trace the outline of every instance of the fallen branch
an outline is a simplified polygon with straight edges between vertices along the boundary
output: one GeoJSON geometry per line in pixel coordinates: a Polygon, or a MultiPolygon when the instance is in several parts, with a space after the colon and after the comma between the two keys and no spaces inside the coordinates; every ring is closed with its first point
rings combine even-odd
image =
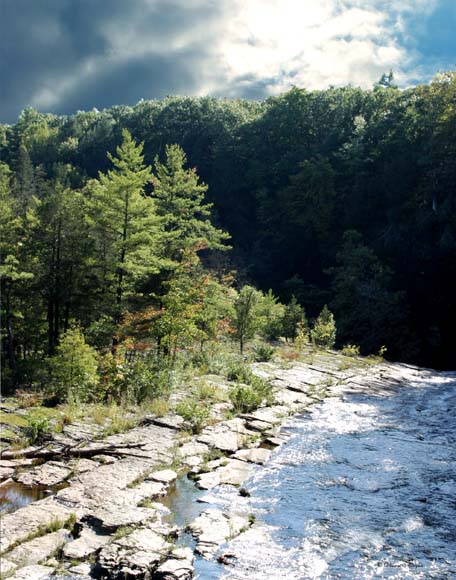
{"type": "Polygon", "coordinates": [[[121,456],[130,454],[123,451],[125,449],[140,449],[146,444],[142,443],[136,444],[126,444],[117,446],[111,445],[110,446],[83,448],[75,446],[66,446],[56,449],[43,448],[27,450],[7,450],[0,452],[0,459],[22,459],[20,458],[49,460],[54,459],[62,459],[71,457],[88,458],[98,455],[121,456]]]}

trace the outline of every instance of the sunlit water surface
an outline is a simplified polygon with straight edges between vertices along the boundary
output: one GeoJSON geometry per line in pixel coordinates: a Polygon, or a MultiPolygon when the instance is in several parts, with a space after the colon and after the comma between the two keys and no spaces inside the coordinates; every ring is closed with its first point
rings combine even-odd
{"type": "Polygon", "coordinates": [[[225,486],[210,494],[215,504],[225,509],[255,514],[257,523],[250,530],[223,546],[219,552],[234,554],[232,567],[197,559],[195,576],[201,580],[227,579],[231,580],[378,579],[456,579],[456,375],[435,375],[425,384],[416,383],[401,389],[387,397],[359,394],[341,394],[318,405],[306,416],[293,420],[286,429],[291,435],[290,440],[274,453],[266,467],[257,469],[246,485],[251,494],[251,498],[243,498],[232,488],[225,486]]]}

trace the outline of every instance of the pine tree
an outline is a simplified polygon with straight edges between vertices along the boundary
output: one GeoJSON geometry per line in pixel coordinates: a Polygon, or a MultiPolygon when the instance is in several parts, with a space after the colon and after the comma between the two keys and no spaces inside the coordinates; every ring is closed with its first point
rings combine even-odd
{"type": "Polygon", "coordinates": [[[177,263],[182,261],[185,251],[192,248],[198,251],[205,249],[212,249],[223,250],[228,248],[222,243],[230,237],[226,233],[218,229],[211,223],[210,218],[212,205],[204,202],[207,186],[200,182],[195,169],[185,169],[186,156],[182,148],[177,145],[166,146],[166,161],[163,165],[156,157],[155,164],[155,173],[151,180],[154,187],[153,194],[157,204],[157,213],[162,219],[164,234],[164,257],[177,263]]]}
{"type": "Polygon", "coordinates": [[[290,339],[294,342],[297,336],[299,325],[302,324],[306,325],[306,321],[304,308],[298,303],[296,298],[293,294],[289,303],[286,305],[284,314],[282,320],[282,329],[283,335],[287,340],[290,339]]]}
{"type": "Polygon", "coordinates": [[[325,305],[315,322],[311,334],[312,342],[319,346],[327,348],[331,348],[334,346],[336,338],[336,327],[334,317],[326,305],[325,305]]]}
{"type": "Polygon", "coordinates": [[[0,229],[2,234],[0,240],[0,268],[1,290],[0,294],[2,315],[4,325],[5,339],[4,344],[9,367],[11,371],[15,370],[16,364],[15,356],[17,325],[23,316],[24,304],[21,298],[21,287],[33,278],[33,273],[29,270],[23,249],[27,226],[34,221],[34,215],[30,209],[24,216],[19,204],[12,194],[12,174],[7,164],[0,163],[0,229]]]}
{"type": "Polygon", "coordinates": [[[106,309],[111,313],[114,326],[118,325],[121,319],[126,299],[134,289],[136,283],[151,274],[158,272],[162,264],[160,259],[159,220],[156,213],[154,200],[144,192],[151,179],[151,168],[144,164],[142,144],[138,145],[134,142],[129,132],[124,129],[122,145],[117,148],[116,156],[107,154],[114,167],[105,174],[100,174],[98,180],[91,182],[88,187],[90,193],[89,206],[90,223],[99,258],[97,265],[97,274],[100,287],[107,289],[104,296],[106,309]]]}
{"type": "Polygon", "coordinates": [[[97,373],[98,360],[96,351],[85,342],[84,336],[79,328],[71,328],[63,336],[60,343],[57,348],[55,356],[50,359],[51,383],[54,389],[54,395],[58,401],[73,399],[81,401],[85,401],[89,397],[90,391],[99,383],[99,377],[97,373]]]}

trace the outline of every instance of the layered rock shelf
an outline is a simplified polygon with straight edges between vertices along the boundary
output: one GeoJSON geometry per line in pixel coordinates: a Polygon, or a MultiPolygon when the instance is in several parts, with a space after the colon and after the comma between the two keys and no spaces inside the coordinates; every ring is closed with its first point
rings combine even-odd
{"type": "MultiPolygon", "coordinates": [[[[222,484],[241,488],[252,472],[266,463],[274,448],[286,441],[287,436],[280,432],[281,425],[290,415],[304,412],[308,406],[329,395],[335,387],[348,393],[364,390],[380,394],[423,376],[427,372],[407,365],[381,363],[341,369],[341,361],[336,353],[326,353],[311,364],[297,363],[286,369],[270,362],[252,365],[254,373],[270,382],[274,392],[274,404],[231,419],[220,419],[221,411],[215,409],[212,422],[198,434],[190,435],[181,416],[170,414],[164,417],[146,417],[141,426],[103,439],[102,446],[137,445],[117,457],[104,456],[48,462],[36,466],[13,460],[0,460],[1,478],[26,485],[61,486],[54,494],[3,516],[1,524],[1,575],[16,580],[44,580],[65,572],[73,578],[186,580],[192,577],[194,555],[191,549],[180,547],[175,543],[182,530],[169,523],[168,510],[160,501],[173,487],[176,477],[191,477],[199,489],[210,490],[222,484]]],[[[196,553],[210,559],[223,542],[247,530],[254,523],[241,514],[227,514],[217,509],[208,509],[188,525],[196,540],[196,553]]],[[[82,432],[85,446],[101,447],[95,433],[85,426],[80,432],[76,425],[67,425],[52,444],[79,440],[82,432]]]]}

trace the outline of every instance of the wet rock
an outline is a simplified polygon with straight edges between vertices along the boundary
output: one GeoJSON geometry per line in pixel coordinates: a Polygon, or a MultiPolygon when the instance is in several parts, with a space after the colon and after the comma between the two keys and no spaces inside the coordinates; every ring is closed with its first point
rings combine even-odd
{"type": "Polygon", "coordinates": [[[1,525],[0,546],[0,552],[6,551],[13,545],[23,541],[32,534],[36,533],[44,527],[58,522],[62,523],[66,522],[72,513],[71,510],[60,505],[55,502],[53,497],[49,497],[24,507],[12,513],[3,516],[1,525]]]}
{"type": "Polygon", "coordinates": [[[217,509],[210,509],[205,511],[189,525],[189,530],[197,539],[196,551],[205,558],[211,558],[214,554],[219,546],[226,541],[235,537],[250,526],[249,520],[243,516],[227,514],[217,509]]]}
{"type": "Polygon", "coordinates": [[[10,577],[10,580],[46,580],[48,577],[54,570],[53,568],[46,566],[36,565],[31,566],[27,566],[17,571],[14,575],[10,577]]]}
{"type": "Polygon", "coordinates": [[[271,451],[263,448],[255,448],[253,449],[244,449],[240,450],[235,453],[234,458],[240,460],[262,465],[268,460],[271,454],[271,451]]]}
{"type": "Polygon", "coordinates": [[[191,548],[177,548],[170,553],[171,557],[157,568],[154,574],[154,579],[161,580],[189,580],[193,575],[193,567],[194,557],[191,548]]]}
{"type": "Polygon", "coordinates": [[[166,557],[171,548],[171,544],[165,540],[163,536],[152,529],[148,528],[142,528],[136,530],[122,538],[116,540],[107,546],[103,548],[98,557],[98,563],[101,574],[106,574],[111,580],[137,579],[149,577],[150,572],[156,568],[166,557]]]}
{"type": "Polygon", "coordinates": [[[255,436],[255,433],[249,430],[245,426],[245,421],[239,418],[228,420],[214,426],[206,427],[197,439],[197,442],[204,443],[210,447],[213,447],[225,452],[232,453],[245,446],[246,440],[250,437],[255,436]]]}
{"type": "Polygon", "coordinates": [[[97,534],[91,529],[85,526],[80,533],[79,537],[73,541],[66,544],[63,549],[63,553],[66,558],[76,560],[82,560],[87,558],[98,551],[102,547],[108,543],[112,538],[108,535],[103,535],[97,534]]]}
{"type": "Polygon", "coordinates": [[[50,461],[48,462],[18,474],[16,478],[17,481],[25,485],[31,486],[35,485],[48,486],[53,486],[62,483],[70,476],[72,472],[71,468],[61,463],[54,461],[50,461]]]}
{"type": "Polygon", "coordinates": [[[52,557],[69,539],[69,534],[67,530],[62,529],[55,532],[47,534],[24,543],[15,548],[7,554],[7,558],[18,567],[29,566],[40,563],[52,557]]]}

